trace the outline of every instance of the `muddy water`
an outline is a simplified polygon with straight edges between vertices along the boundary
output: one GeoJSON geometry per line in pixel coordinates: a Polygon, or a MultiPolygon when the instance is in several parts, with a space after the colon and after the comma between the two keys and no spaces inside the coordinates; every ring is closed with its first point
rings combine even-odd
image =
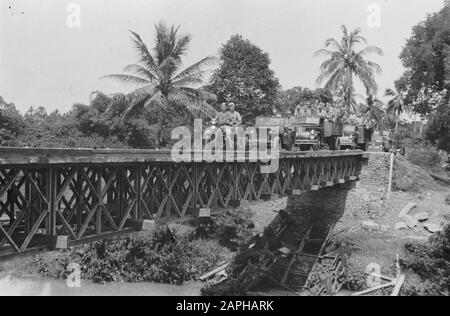
{"type": "Polygon", "coordinates": [[[17,277],[9,274],[0,274],[0,296],[196,296],[200,295],[200,289],[205,284],[197,282],[191,282],[179,286],[173,285],[154,283],[111,283],[104,285],[100,285],[87,281],[82,280],[80,288],[72,288],[68,287],[65,281],[61,280],[38,279],[17,277]]]}

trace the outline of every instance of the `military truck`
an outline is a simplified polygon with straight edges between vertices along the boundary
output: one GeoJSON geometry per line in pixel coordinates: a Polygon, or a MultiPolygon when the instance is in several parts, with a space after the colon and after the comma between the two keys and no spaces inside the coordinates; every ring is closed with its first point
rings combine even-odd
{"type": "Polygon", "coordinates": [[[356,149],[360,149],[364,151],[367,151],[372,140],[373,128],[368,128],[363,125],[355,126],[351,124],[345,124],[343,128],[342,136],[338,137],[336,141],[335,149],[337,150],[356,149]]]}
{"type": "Polygon", "coordinates": [[[312,150],[318,150],[323,149],[332,150],[336,149],[336,140],[343,134],[343,125],[341,120],[334,121],[329,121],[319,117],[308,116],[304,117],[297,117],[295,124],[295,139],[294,148],[301,151],[312,150]]]}

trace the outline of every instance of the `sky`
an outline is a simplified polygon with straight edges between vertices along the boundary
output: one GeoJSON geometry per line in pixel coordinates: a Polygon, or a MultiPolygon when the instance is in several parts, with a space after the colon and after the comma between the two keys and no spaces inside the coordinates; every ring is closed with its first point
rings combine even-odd
{"type": "Polygon", "coordinates": [[[268,53],[272,61],[271,66],[284,89],[299,86],[313,88],[318,87],[315,80],[319,74],[319,67],[323,59],[313,56],[314,52],[323,47],[324,41],[331,37],[340,38],[340,25],[345,24],[351,29],[360,27],[369,44],[383,48],[384,57],[370,57],[383,68],[383,74],[376,79],[381,91],[393,87],[394,81],[400,77],[404,70],[398,57],[414,26],[423,20],[427,14],[435,12],[443,7],[444,0],[69,0],[0,0],[0,95],[8,102],[13,102],[23,114],[30,106],[44,106],[49,112],[57,109],[62,112],[68,111],[74,103],[88,103],[90,91],[100,90],[106,93],[127,92],[137,88],[98,78],[109,73],[120,73],[125,65],[135,63],[137,57],[130,40],[128,30],[136,31],[150,47],[153,42],[154,24],[160,21],[181,26],[181,32],[191,34],[192,40],[184,62],[187,66],[208,55],[217,55],[219,47],[234,34],[241,34],[268,53]]]}

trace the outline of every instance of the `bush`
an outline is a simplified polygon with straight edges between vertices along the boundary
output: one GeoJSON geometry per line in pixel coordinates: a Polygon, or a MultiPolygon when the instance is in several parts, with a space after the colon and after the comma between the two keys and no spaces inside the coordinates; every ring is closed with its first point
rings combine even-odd
{"type": "Polygon", "coordinates": [[[68,273],[65,268],[72,262],[80,265],[83,279],[87,279],[99,283],[116,281],[135,282],[157,282],[175,284],[180,284],[186,281],[193,279],[217,266],[220,262],[230,259],[231,253],[225,248],[220,246],[217,241],[211,240],[195,239],[193,234],[182,237],[177,237],[165,226],[159,228],[153,233],[142,232],[110,240],[104,240],[85,245],[75,250],[57,253],[55,257],[45,255],[37,257],[32,264],[34,270],[45,277],[58,278],[65,278],[68,273]]]}
{"type": "Polygon", "coordinates": [[[441,160],[441,156],[436,152],[432,150],[413,150],[409,152],[407,157],[410,162],[416,165],[429,169],[436,167],[440,164],[441,160]]]}
{"type": "Polygon", "coordinates": [[[407,281],[401,292],[405,295],[443,295],[448,296],[450,293],[450,225],[447,225],[441,233],[438,233],[433,236],[429,245],[425,245],[416,243],[408,243],[405,245],[406,257],[400,260],[401,267],[411,274],[407,276],[407,281]]]}
{"type": "Polygon", "coordinates": [[[229,210],[224,213],[213,216],[211,223],[199,227],[196,232],[197,236],[204,238],[209,237],[218,240],[220,244],[235,252],[240,246],[244,244],[253,236],[253,230],[250,228],[254,226],[252,220],[252,214],[250,210],[237,209],[235,210],[229,210]]]}

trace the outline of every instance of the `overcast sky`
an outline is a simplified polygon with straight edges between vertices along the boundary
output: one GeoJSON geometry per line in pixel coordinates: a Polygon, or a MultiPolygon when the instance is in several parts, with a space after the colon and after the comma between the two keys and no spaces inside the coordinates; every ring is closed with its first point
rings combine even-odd
{"type": "Polygon", "coordinates": [[[138,32],[149,45],[153,44],[154,24],[161,20],[171,24],[180,24],[182,32],[192,34],[192,42],[185,61],[186,66],[205,56],[217,54],[219,48],[231,35],[239,33],[269,53],[272,61],[272,67],[284,88],[299,86],[314,88],[321,59],[312,57],[313,53],[322,46],[327,37],[340,37],[340,25],[345,24],[352,28],[360,27],[370,44],[377,45],[385,51],[384,57],[372,58],[385,70],[378,80],[381,90],[393,86],[393,82],[402,74],[403,69],[398,57],[413,26],[423,20],[427,13],[433,13],[443,7],[444,0],[248,0],[79,0],[75,1],[55,0],[0,0],[0,94],[7,102],[14,102],[20,111],[24,112],[30,106],[43,106],[50,110],[68,111],[75,102],[87,103],[90,92],[97,89],[109,93],[130,91],[132,87],[97,79],[102,75],[119,72],[125,65],[136,62],[136,56],[128,36],[128,29],[138,32]],[[367,22],[369,14],[368,5],[376,3],[381,9],[381,27],[370,27],[367,22]],[[72,3],[79,4],[81,27],[69,27],[67,23],[68,17],[76,7],[67,7],[72,3]]]}

